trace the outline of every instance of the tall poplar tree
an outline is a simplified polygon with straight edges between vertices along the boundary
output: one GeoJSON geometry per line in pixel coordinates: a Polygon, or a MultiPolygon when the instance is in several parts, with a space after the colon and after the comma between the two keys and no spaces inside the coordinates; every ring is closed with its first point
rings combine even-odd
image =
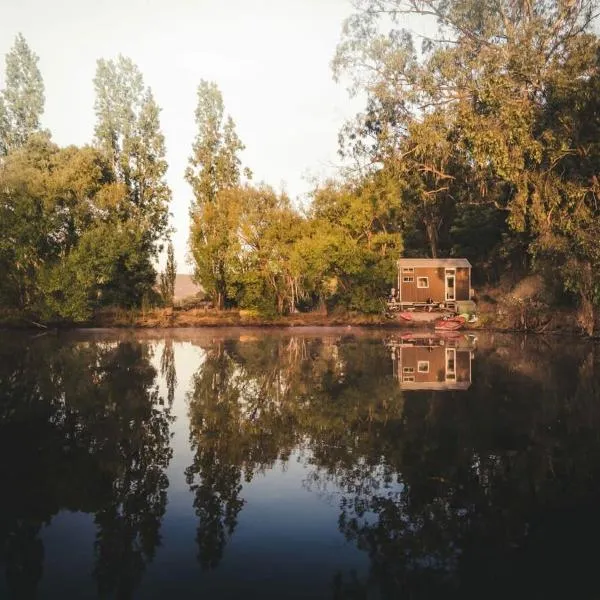
{"type": "MultiPolygon", "coordinates": [[[[239,187],[242,172],[239,153],[245,148],[236,133],[233,119],[229,116],[225,117],[222,94],[215,83],[202,80],[197,89],[198,102],[195,115],[198,130],[185,176],[194,193],[191,214],[190,248],[194,263],[196,280],[212,295],[215,306],[223,308],[227,294],[228,276],[228,256],[235,245],[235,219],[238,212],[230,203],[231,195],[220,197],[221,192],[239,187]]],[[[250,177],[250,172],[245,170],[246,177],[250,177]]]]}
{"type": "Polygon", "coordinates": [[[131,59],[121,56],[115,60],[98,60],[94,82],[96,93],[95,111],[97,119],[95,130],[96,143],[112,167],[115,181],[122,190],[121,197],[116,199],[114,208],[116,216],[113,222],[114,233],[123,239],[117,262],[115,287],[120,290],[118,300],[122,304],[139,304],[145,296],[151,295],[156,279],[156,272],[151,261],[161,249],[161,243],[168,231],[168,209],[171,193],[165,179],[167,167],[164,137],[160,129],[159,110],[150,88],[145,86],[141,72],[131,59]]]}
{"type": "Polygon", "coordinates": [[[31,134],[40,130],[40,118],[44,110],[44,84],[38,65],[38,57],[29,47],[23,35],[19,33],[12,48],[5,57],[5,89],[0,92],[0,156],[5,155],[11,150],[23,146],[31,134]]]}
{"type": "Polygon", "coordinates": [[[169,306],[173,305],[177,267],[174,255],[174,248],[172,243],[170,240],[167,249],[167,258],[165,270],[160,276],[160,291],[164,302],[169,306]]]}
{"type": "Polygon", "coordinates": [[[159,110],[150,88],[144,86],[143,77],[139,69],[131,59],[119,55],[115,61],[100,59],[97,64],[96,76],[94,82],[96,93],[95,111],[97,120],[95,130],[96,143],[110,161],[117,181],[126,188],[126,200],[121,207],[122,220],[132,220],[143,233],[147,252],[154,256],[158,250],[156,242],[165,236],[168,226],[168,205],[172,194],[165,180],[168,165],[165,159],[166,150],[164,137],[160,129],[159,110]]]}

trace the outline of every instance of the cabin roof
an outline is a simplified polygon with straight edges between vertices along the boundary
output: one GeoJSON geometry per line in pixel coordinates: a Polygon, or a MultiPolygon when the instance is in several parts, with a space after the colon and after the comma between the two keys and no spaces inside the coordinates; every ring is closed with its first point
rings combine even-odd
{"type": "Polygon", "coordinates": [[[464,258],[402,258],[398,260],[398,267],[464,267],[471,268],[470,262],[464,258]]]}

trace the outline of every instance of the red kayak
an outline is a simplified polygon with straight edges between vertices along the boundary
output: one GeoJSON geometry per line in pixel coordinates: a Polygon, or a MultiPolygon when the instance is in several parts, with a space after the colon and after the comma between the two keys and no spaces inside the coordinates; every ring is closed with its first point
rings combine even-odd
{"type": "Polygon", "coordinates": [[[435,322],[435,330],[442,331],[455,331],[462,328],[466,321],[464,317],[458,316],[448,318],[440,319],[435,322]]]}
{"type": "Polygon", "coordinates": [[[409,312],[400,312],[399,315],[401,319],[408,321],[412,321],[413,319],[413,317],[411,313],[409,312]]]}

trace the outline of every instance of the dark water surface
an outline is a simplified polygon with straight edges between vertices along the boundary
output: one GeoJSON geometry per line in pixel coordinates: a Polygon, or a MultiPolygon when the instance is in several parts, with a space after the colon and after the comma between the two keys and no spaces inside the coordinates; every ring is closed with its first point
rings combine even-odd
{"type": "Polygon", "coordinates": [[[571,339],[484,335],[447,338],[328,329],[313,331],[192,330],[148,333],[97,332],[37,336],[0,332],[0,598],[315,598],[338,599],[435,598],[598,598],[600,544],[600,346],[571,339]]]}

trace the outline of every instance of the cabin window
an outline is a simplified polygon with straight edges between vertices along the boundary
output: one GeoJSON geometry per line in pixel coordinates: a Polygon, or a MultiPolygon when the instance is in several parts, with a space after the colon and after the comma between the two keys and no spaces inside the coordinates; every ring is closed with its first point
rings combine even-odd
{"type": "Polygon", "coordinates": [[[429,361],[418,361],[417,369],[419,373],[429,373],[429,361]]]}
{"type": "Polygon", "coordinates": [[[403,382],[413,382],[415,381],[415,377],[413,376],[404,376],[403,378],[403,382]]]}
{"type": "Polygon", "coordinates": [[[414,268],[412,267],[403,267],[402,270],[403,273],[414,273],[414,268]]]}
{"type": "Polygon", "coordinates": [[[414,367],[403,367],[403,373],[414,373],[414,367]]]}
{"type": "Polygon", "coordinates": [[[417,277],[417,287],[420,288],[429,288],[429,281],[428,277],[417,277]]]}
{"type": "Polygon", "coordinates": [[[410,276],[404,276],[403,279],[403,283],[413,283],[414,281],[414,277],[410,276]]]}

